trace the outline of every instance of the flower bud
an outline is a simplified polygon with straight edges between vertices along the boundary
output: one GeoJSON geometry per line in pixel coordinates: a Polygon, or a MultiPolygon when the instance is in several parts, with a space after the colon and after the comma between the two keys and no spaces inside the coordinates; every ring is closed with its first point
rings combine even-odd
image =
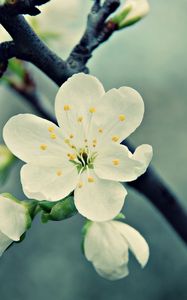
{"type": "Polygon", "coordinates": [[[45,201],[41,201],[40,203],[40,207],[43,209],[42,220],[45,223],[49,221],[47,220],[60,221],[71,217],[77,213],[77,210],[74,204],[74,198],[71,196],[62,200],[55,203],[56,204],[49,202],[45,201]]]}
{"type": "Polygon", "coordinates": [[[9,194],[1,194],[0,197],[0,257],[6,249],[14,242],[16,242],[20,241],[27,230],[31,225],[31,218],[29,212],[28,206],[24,202],[20,201],[11,195],[9,194]]]}
{"type": "Polygon", "coordinates": [[[128,26],[132,25],[143,18],[143,17],[147,15],[150,9],[150,8],[149,4],[147,0],[127,0],[125,3],[125,4],[119,13],[120,14],[118,14],[112,18],[112,22],[113,22],[118,25],[118,29],[121,29],[128,26]]]}
{"type": "Polygon", "coordinates": [[[129,274],[128,268],[129,254],[129,250],[133,253],[139,263],[143,267],[145,266],[148,260],[149,256],[149,248],[147,243],[137,230],[126,224],[115,220],[111,221],[103,222],[92,222],[86,223],[83,233],[84,235],[83,248],[85,256],[93,265],[98,274],[103,277],[110,280],[115,280],[123,278],[129,274]]]}

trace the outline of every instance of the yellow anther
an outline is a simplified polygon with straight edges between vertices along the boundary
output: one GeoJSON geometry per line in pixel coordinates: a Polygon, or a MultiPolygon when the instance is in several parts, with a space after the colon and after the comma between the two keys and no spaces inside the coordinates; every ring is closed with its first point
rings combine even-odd
{"type": "Polygon", "coordinates": [[[91,107],[89,110],[90,113],[95,113],[96,111],[95,107],[91,107]]]}
{"type": "Polygon", "coordinates": [[[62,175],[62,171],[58,170],[56,173],[57,176],[61,176],[62,175]]]}
{"type": "Polygon", "coordinates": [[[93,177],[89,176],[88,177],[88,181],[89,183],[93,183],[95,181],[93,177]]]}
{"type": "Polygon", "coordinates": [[[118,166],[120,162],[118,159],[115,159],[112,161],[114,166],[118,166]]]}
{"type": "Polygon", "coordinates": [[[70,160],[74,160],[76,158],[76,154],[70,154],[69,159],[70,160]]]}
{"type": "Polygon", "coordinates": [[[83,117],[81,116],[77,118],[77,120],[80,124],[83,120],[83,117]]]}
{"type": "Polygon", "coordinates": [[[73,149],[75,149],[77,148],[73,145],[71,145],[72,150],[73,149]]]}
{"type": "Polygon", "coordinates": [[[70,139],[74,138],[74,136],[75,135],[71,134],[69,136],[70,139]]]}
{"type": "Polygon", "coordinates": [[[125,115],[121,114],[120,116],[119,114],[119,121],[125,121],[125,115]]]}
{"type": "Polygon", "coordinates": [[[83,183],[81,182],[79,182],[78,187],[78,188],[82,188],[83,187],[83,183]]]}
{"type": "Polygon", "coordinates": [[[119,139],[119,137],[117,136],[113,136],[112,139],[112,141],[117,142],[119,139]]]}
{"type": "Polygon", "coordinates": [[[69,111],[71,109],[69,105],[64,105],[64,111],[69,111]]]}
{"type": "Polygon", "coordinates": [[[96,144],[97,142],[97,140],[95,139],[93,139],[93,144],[96,144]]]}
{"type": "Polygon", "coordinates": [[[69,139],[64,139],[64,142],[67,144],[69,144],[70,140],[69,142],[69,139]]]}
{"type": "Polygon", "coordinates": [[[40,147],[40,149],[44,151],[45,150],[47,149],[47,145],[45,144],[41,144],[40,147]]]}
{"type": "Polygon", "coordinates": [[[56,134],[52,133],[50,135],[51,140],[52,139],[56,139],[56,134]]]}
{"type": "Polygon", "coordinates": [[[96,144],[93,144],[94,149],[96,146],[96,144]]]}
{"type": "Polygon", "coordinates": [[[103,133],[103,129],[101,128],[99,128],[98,131],[99,133],[103,133]]]}
{"type": "Polygon", "coordinates": [[[53,131],[54,133],[54,126],[53,128],[52,126],[48,128],[48,131],[52,133],[53,131]]]}
{"type": "Polygon", "coordinates": [[[86,143],[89,141],[86,139],[83,141],[86,143]]]}

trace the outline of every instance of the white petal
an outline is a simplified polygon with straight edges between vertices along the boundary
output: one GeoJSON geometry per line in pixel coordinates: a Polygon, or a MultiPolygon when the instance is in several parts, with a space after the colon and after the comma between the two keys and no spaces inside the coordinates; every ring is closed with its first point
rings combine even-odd
{"type": "Polygon", "coordinates": [[[91,131],[91,135],[94,136],[95,132],[97,132],[98,128],[102,128],[103,132],[101,136],[101,143],[112,141],[113,137],[117,137],[119,142],[120,142],[130,135],[140,124],[142,120],[144,112],[144,104],[142,98],[138,92],[131,88],[127,87],[122,87],[119,89],[113,89],[109,91],[101,98],[99,108],[98,106],[98,111],[94,114],[91,131]]]}
{"type": "Polygon", "coordinates": [[[27,209],[22,205],[18,203],[3,196],[0,196],[0,231],[4,234],[9,238],[15,241],[18,241],[23,233],[26,231],[27,225],[27,209]]]}
{"type": "Polygon", "coordinates": [[[136,179],[145,172],[152,158],[152,147],[148,145],[142,145],[137,148],[133,154],[129,151],[127,147],[122,145],[117,144],[113,144],[106,147],[99,148],[100,151],[97,156],[94,162],[94,169],[97,175],[101,178],[110,180],[126,182],[128,181],[132,181],[136,179]]]}
{"type": "Polygon", "coordinates": [[[63,133],[61,129],[51,122],[31,114],[21,114],[11,118],[6,124],[3,131],[3,135],[5,142],[10,150],[14,154],[22,160],[26,162],[34,162],[41,163],[43,157],[45,157],[48,162],[52,157],[66,155],[67,151],[66,147],[67,147],[63,140],[63,133]]]}
{"type": "Polygon", "coordinates": [[[110,220],[114,218],[120,211],[124,203],[124,200],[127,194],[127,192],[121,184],[117,182],[105,180],[98,178],[94,171],[90,171],[89,174],[85,171],[80,177],[81,188],[77,187],[75,191],[75,205],[80,214],[91,220],[100,222],[110,220]],[[88,177],[93,178],[93,182],[88,182],[88,177]]]}
{"type": "Polygon", "coordinates": [[[104,278],[110,280],[118,280],[123,278],[129,275],[129,272],[127,264],[126,263],[120,266],[114,267],[114,269],[107,269],[98,268],[94,266],[98,274],[104,278]]]}
{"type": "Polygon", "coordinates": [[[66,164],[60,164],[57,166],[50,167],[44,166],[40,167],[28,164],[24,165],[21,170],[21,180],[24,192],[27,197],[39,200],[57,201],[66,197],[69,193],[73,191],[78,181],[78,172],[75,166],[69,162],[66,164]]]}
{"type": "Polygon", "coordinates": [[[73,134],[76,145],[82,146],[81,144],[86,137],[85,136],[92,118],[93,113],[90,113],[90,108],[94,108],[97,110],[98,103],[101,97],[105,93],[104,89],[102,85],[96,77],[80,73],[74,75],[65,82],[60,88],[57,94],[55,102],[55,110],[57,119],[59,124],[66,131],[67,135],[73,134]],[[82,117],[82,122],[77,120],[82,117]]]}
{"type": "Polygon", "coordinates": [[[102,275],[103,277],[111,279],[117,279],[126,274],[127,270],[125,266],[128,262],[128,247],[126,242],[121,235],[112,224],[112,222],[99,222],[101,223],[93,222],[90,226],[85,237],[84,244],[84,249],[86,258],[91,262],[92,262],[98,273],[102,275]]]}
{"type": "Polygon", "coordinates": [[[130,249],[133,253],[138,261],[141,265],[143,267],[145,266],[149,258],[149,247],[147,243],[141,234],[136,230],[130,226],[124,223],[116,221],[113,221],[113,223],[116,228],[121,234],[125,239],[128,244],[130,249]]]}
{"type": "Polygon", "coordinates": [[[13,242],[12,239],[9,238],[0,231],[0,257],[3,253],[8,247],[13,242]]]}

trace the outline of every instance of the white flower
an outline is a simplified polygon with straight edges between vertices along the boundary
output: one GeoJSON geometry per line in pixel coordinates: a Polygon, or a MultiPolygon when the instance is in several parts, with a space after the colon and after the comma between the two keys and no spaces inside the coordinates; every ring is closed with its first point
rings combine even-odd
{"type": "Polygon", "coordinates": [[[7,196],[3,195],[0,195],[0,257],[7,248],[13,241],[19,241],[22,234],[26,231],[29,226],[30,218],[28,212],[28,210],[26,206],[20,202],[15,200],[16,199],[11,199],[7,196]]]}
{"type": "Polygon", "coordinates": [[[116,20],[119,26],[119,28],[122,28],[129,25],[134,23],[141,19],[148,14],[150,10],[150,6],[148,1],[146,0],[129,0],[125,1],[125,4],[120,11],[114,18],[114,20],[116,20]]]}
{"type": "Polygon", "coordinates": [[[152,147],[148,145],[139,146],[133,154],[124,146],[120,145],[121,141],[131,134],[141,123],[144,111],[144,105],[141,96],[134,90],[126,86],[119,89],[113,89],[105,93],[103,86],[95,77],[81,73],[73,76],[61,86],[56,96],[55,109],[59,127],[51,122],[30,114],[22,114],[12,117],[4,127],[3,136],[8,147],[15,155],[27,163],[21,169],[21,177],[24,193],[30,198],[41,200],[56,201],[62,199],[74,190],[75,205],[79,212],[84,216],[93,221],[105,221],[114,218],[121,210],[127,192],[120,182],[126,182],[134,180],[139,176],[144,173],[152,157],[152,147]]]}
{"type": "Polygon", "coordinates": [[[143,268],[145,266],[148,260],[149,256],[149,248],[147,243],[140,233],[130,226],[124,223],[117,221],[109,221],[107,222],[93,222],[88,228],[85,236],[84,243],[84,250],[86,258],[92,263],[98,274],[107,279],[111,280],[115,280],[123,278],[129,274],[128,267],[129,253],[129,249],[134,254],[137,260],[143,268]]]}

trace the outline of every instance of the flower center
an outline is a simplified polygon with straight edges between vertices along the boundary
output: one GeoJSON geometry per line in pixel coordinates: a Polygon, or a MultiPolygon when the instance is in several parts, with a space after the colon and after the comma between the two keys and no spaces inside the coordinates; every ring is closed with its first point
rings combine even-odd
{"type": "MultiPolygon", "coordinates": [[[[93,163],[97,155],[97,153],[90,150],[87,144],[82,148],[77,148],[77,147],[73,145],[73,148],[72,146],[69,142],[65,141],[70,147],[72,151],[69,153],[67,153],[67,155],[69,159],[70,162],[74,164],[77,168],[78,172],[81,173],[88,168],[91,169],[95,168],[94,167],[93,163]]],[[[86,142],[84,143],[86,144],[86,142]]]]}

